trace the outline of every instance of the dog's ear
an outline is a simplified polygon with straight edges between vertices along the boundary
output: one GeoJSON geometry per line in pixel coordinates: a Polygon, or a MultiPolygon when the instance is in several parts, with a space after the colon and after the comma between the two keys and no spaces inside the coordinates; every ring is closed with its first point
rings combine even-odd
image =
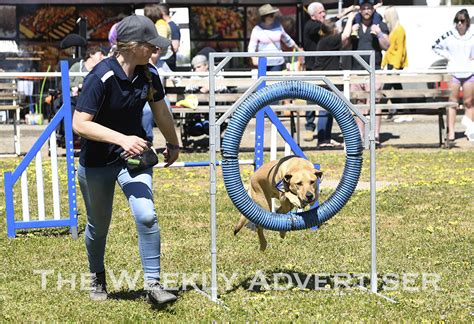
{"type": "Polygon", "coordinates": [[[315,170],[314,174],[321,180],[323,175],[323,172],[319,170],[315,170]]]}
{"type": "Polygon", "coordinates": [[[291,178],[292,178],[292,174],[290,173],[286,173],[284,176],[283,182],[284,184],[285,191],[289,191],[291,178]]]}

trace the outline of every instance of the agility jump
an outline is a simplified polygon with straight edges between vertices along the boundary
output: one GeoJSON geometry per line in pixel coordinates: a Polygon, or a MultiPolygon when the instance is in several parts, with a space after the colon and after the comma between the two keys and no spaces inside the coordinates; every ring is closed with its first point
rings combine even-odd
{"type": "Polygon", "coordinates": [[[251,221],[267,229],[281,231],[304,229],[319,225],[328,220],[341,210],[353,193],[357,185],[361,170],[363,149],[359,130],[355,122],[353,114],[362,120],[366,131],[364,139],[365,148],[370,149],[370,233],[371,250],[370,292],[385,297],[377,292],[376,244],[375,163],[375,138],[374,134],[375,122],[375,60],[373,51],[341,51],[336,53],[332,52],[301,52],[297,56],[351,56],[365,68],[369,77],[370,91],[370,120],[361,114],[328,79],[324,77],[294,75],[282,77],[261,76],[259,72],[259,78],[217,121],[215,107],[215,78],[231,58],[257,56],[261,59],[267,56],[293,56],[285,52],[267,53],[210,53],[209,83],[210,87],[210,172],[211,266],[211,300],[219,303],[217,291],[217,250],[216,187],[217,151],[222,150],[222,166],[225,185],[230,198],[239,211],[251,221]],[[333,195],[317,208],[301,213],[278,214],[269,212],[258,206],[248,195],[243,187],[238,160],[239,147],[243,133],[249,121],[261,109],[272,102],[289,98],[305,99],[314,102],[332,113],[342,130],[346,145],[346,162],[342,178],[333,195]],[[217,136],[221,124],[231,116],[221,147],[217,136]],[[306,82],[316,80],[323,81],[334,93],[306,82]],[[285,81],[260,89],[266,81],[280,81],[291,78],[292,81],[285,81]],[[369,64],[362,59],[362,54],[369,57],[369,64]],[[216,58],[223,60],[216,65],[214,63],[216,58]]]}
{"type": "Polygon", "coordinates": [[[230,121],[222,142],[222,169],[225,185],[229,196],[238,210],[252,222],[267,229],[278,231],[300,230],[318,226],[332,217],[346,204],[357,186],[362,166],[362,144],[359,130],[351,113],[344,102],[331,92],[313,84],[299,81],[286,81],[271,85],[252,94],[238,107],[230,121]],[[239,161],[238,156],[240,143],[246,126],[258,111],[272,102],[290,98],[303,99],[314,102],[327,110],[333,115],[340,126],[343,133],[346,145],[346,162],[342,178],[334,194],[320,206],[301,213],[280,214],[269,212],[257,205],[249,196],[243,185],[240,175],[239,161]]]}

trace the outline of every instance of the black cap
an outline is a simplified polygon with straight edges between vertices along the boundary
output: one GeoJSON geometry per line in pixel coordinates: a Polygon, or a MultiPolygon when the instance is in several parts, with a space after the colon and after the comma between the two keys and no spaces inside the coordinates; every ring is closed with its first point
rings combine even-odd
{"type": "Polygon", "coordinates": [[[368,3],[372,5],[374,5],[374,0],[359,0],[359,5],[364,5],[362,4],[368,3]]]}
{"type": "Polygon", "coordinates": [[[167,48],[171,43],[171,41],[159,35],[156,28],[154,23],[149,18],[145,16],[136,15],[132,15],[122,19],[119,23],[117,27],[117,41],[124,42],[145,42],[160,48],[167,48]]]}

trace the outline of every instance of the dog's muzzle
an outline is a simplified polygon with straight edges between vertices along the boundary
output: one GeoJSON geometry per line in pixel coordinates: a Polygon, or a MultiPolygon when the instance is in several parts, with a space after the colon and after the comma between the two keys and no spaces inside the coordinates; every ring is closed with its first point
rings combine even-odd
{"type": "Polygon", "coordinates": [[[305,195],[305,200],[301,203],[303,203],[303,207],[305,207],[307,205],[313,204],[315,202],[316,198],[315,194],[309,191],[307,191],[305,195]]]}

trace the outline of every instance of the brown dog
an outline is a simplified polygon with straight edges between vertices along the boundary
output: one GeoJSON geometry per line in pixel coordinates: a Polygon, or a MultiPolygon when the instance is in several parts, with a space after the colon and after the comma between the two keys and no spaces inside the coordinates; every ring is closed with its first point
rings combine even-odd
{"type": "MultiPolygon", "coordinates": [[[[294,208],[303,208],[314,203],[319,198],[318,193],[318,181],[322,176],[322,172],[314,168],[313,164],[308,160],[295,156],[288,156],[278,160],[273,161],[263,164],[253,175],[250,181],[249,194],[254,201],[263,208],[269,211],[272,209],[272,198],[277,198],[280,202],[280,206],[276,212],[279,213],[287,213],[294,208]]],[[[265,250],[267,246],[267,242],[264,236],[262,227],[257,225],[257,232],[261,251],[265,250]]],[[[248,221],[243,214],[234,228],[234,234],[235,236],[248,221]]],[[[281,231],[280,235],[283,239],[286,233],[285,231],[281,231]]]]}

